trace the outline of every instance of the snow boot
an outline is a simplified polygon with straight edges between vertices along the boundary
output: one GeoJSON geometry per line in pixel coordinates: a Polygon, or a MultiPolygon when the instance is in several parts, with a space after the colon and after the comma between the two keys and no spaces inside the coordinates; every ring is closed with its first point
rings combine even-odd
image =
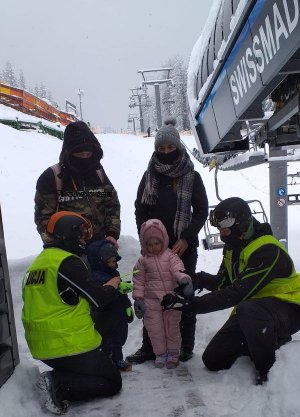
{"type": "Polygon", "coordinates": [[[167,353],[163,353],[165,354],[158,355],[156,356],[154,364],[156,368],[163,368],[165,366],[167,359],[167,353]]]}
{"type": "Polygon", "coordinates": [[[53,378],[51,372],[47,371],[42,373],[38,379],[37,386],[39,390],[41,395],[42,405],[45,408],[50,412],[57,415],[63,415],[67,413],[68,407],[68,402],[62,401],[57,398],[57,394],[55,389],[54,384],[53,378]]]}
{"type": "Polygon", "coordinates": [[[256,371],[256,376],[255,385],[262,385],[266,382],[268,381],[268,373],[266,372],[260,371],[256,371]]]}
{"type": "Polygon", "coordinates": [[[180,353],[180,357],[179,358],[181,362],[185,362],[189,360],[193,357],[193,351],[182,348],[180,353]]]}
{"type": "Polygon", "coordinates": [[[166,364],[167,369],[173,369],[177,367],[179,363],[179,351],[177,350],[169,350],[167,355],[167,359],[166,364]]]}
{"type": "Polygon", "coordinates": [[[120,360],[115,363],[118,369],[122,372],[128,372],[132,371],[132,364],[127,361],[122,359],[123,360],[120,360]]]}
{"type": "Polygon", "coordinates": [[[155,360],[155,356],[153,352],[149,352],[145,350],[143,346],[141,348],[137,350],[134,354],[127,356],[125,360],[131,363],[140,364],[145,362],[146,361],[151,360],[155,360]]]}

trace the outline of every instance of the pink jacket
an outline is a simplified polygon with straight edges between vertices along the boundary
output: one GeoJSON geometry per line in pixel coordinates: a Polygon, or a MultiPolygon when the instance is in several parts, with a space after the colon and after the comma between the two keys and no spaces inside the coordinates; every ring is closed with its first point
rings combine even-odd
{"type": "Polygon", "coordinates": [[[145,304],[144,323],[149,335],[153,348],[154,354],[159,355],[164,354],[169,351],[179,351],[181,343],[181,338],[179,325],[181,316],[181,312],[173,310],[163,312],[160,304],[164,295],[173,291],[174,289],[183,278],[188,276],[180,271],[184,270],[184,266],[178,255],[174,254],[168,247],[169,240],[166,229],[160,220],[152,219],[144,223],[141,228],[140,239],[144,255],[140,257],[135,267],[139,272],[134,275],[133,282],[134,286],[133,293],[133,299],[143,299],[145,304]],[[146,242],[150,237],[155,237],[162,241],[163,245],[161,252],[157,255],[147,253],[146,242]]]}
{"type": "Polygon", "coordinates": [[[161,221],[156,219],[151,219],[143,224],[140,233],[140,240],[144,255],[140,257],[135,267],[139,272],[135,274],[133,281],[134,285],[133,294],[133,299],[155,300],[159,305],[160,310],[160,302],[165,294],[172,292],[181,280],[185,277],[191,278],[180,271],[184,271],[184,265],[178,255],[173,253],[168,247],[169,239],[165,228],[161,221]],[[150,237],[156,237],[163,242],[163,249],[159,255],[152,255],[147,252],[145,241],[150,237]]]}

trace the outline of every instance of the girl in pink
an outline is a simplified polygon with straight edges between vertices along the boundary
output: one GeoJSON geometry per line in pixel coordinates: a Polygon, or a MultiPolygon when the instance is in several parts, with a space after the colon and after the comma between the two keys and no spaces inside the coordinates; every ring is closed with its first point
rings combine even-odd
{"type": "Polygon", "coordinates": [[[182,312],[173,310],[162,311],[161,302],[164,295],[173,291],[180,284],[186,284],[183,290],[186,297],[193,295],[193,286],[190,277],[183,272],[184,266],[178,255],[173,253],[168,247],[169,240],[166,229],[160,220],[156,219],[151,219],[142,224],[140,235],[140,240],[143,254],[139,259],[134,269],[138,270],[133,279],[133,294],[135,311],[138,318],[144,317],[144,324],[147,330],[152,343],[153,349],[156,356],[155,362],[155,366],[160,368],[165,366],[170,369],[178,366],[181,341],[179,325],[182,312]]]}

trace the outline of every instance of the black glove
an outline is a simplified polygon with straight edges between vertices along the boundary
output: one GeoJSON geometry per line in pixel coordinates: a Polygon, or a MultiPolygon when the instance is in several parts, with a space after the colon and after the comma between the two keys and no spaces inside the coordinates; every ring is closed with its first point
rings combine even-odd
{"type": "Polygon", "coordinates": [[[169,310],[171,309],[181,311],[191,310],[191,306],[189,301],[180,295],[176,294],[174,295],[170,293],[164,296],[161,302],[161,304],[163,311],[169,310]]]}
{"type": "Polygon", "coordinates": [[[134,308],[135,314],[138,319],[142,319],[144,317],[145,309],[145,304],[143,299],[138,299],[134,301],[134,308]]]}
{"type": "Polygon", "coordinates": [[[175,294],[181,296],[185,298],[192,298],[194,294],[192,280],[187,277],[184,277],[181,282],[177,281],[178,286],[174,288],[174,290],[175,294]]]}
{"type": "Polygon", "coordinates": [[[183,273],[185,273],[190,276],[192,280],[193,286],[194,291],[199,290],[198,292],[201,292],[203,289],[204,288],[202,275],[202,271],[197,273],[192,271],[184,270],[183,273]]]}

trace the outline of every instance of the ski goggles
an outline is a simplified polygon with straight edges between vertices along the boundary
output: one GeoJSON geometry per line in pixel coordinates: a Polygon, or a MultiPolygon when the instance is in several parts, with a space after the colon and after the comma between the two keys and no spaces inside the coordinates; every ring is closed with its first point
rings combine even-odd
{"type": "Polygon", "coordinates": [[[213,227],[222,228],[229,228],[236,224],[236,217],[234,213],[230,212],[220,212],[219,210],[216,214],[215,210],[211,210],[210,212],[209,219],[210,223],[213,227]]]}

